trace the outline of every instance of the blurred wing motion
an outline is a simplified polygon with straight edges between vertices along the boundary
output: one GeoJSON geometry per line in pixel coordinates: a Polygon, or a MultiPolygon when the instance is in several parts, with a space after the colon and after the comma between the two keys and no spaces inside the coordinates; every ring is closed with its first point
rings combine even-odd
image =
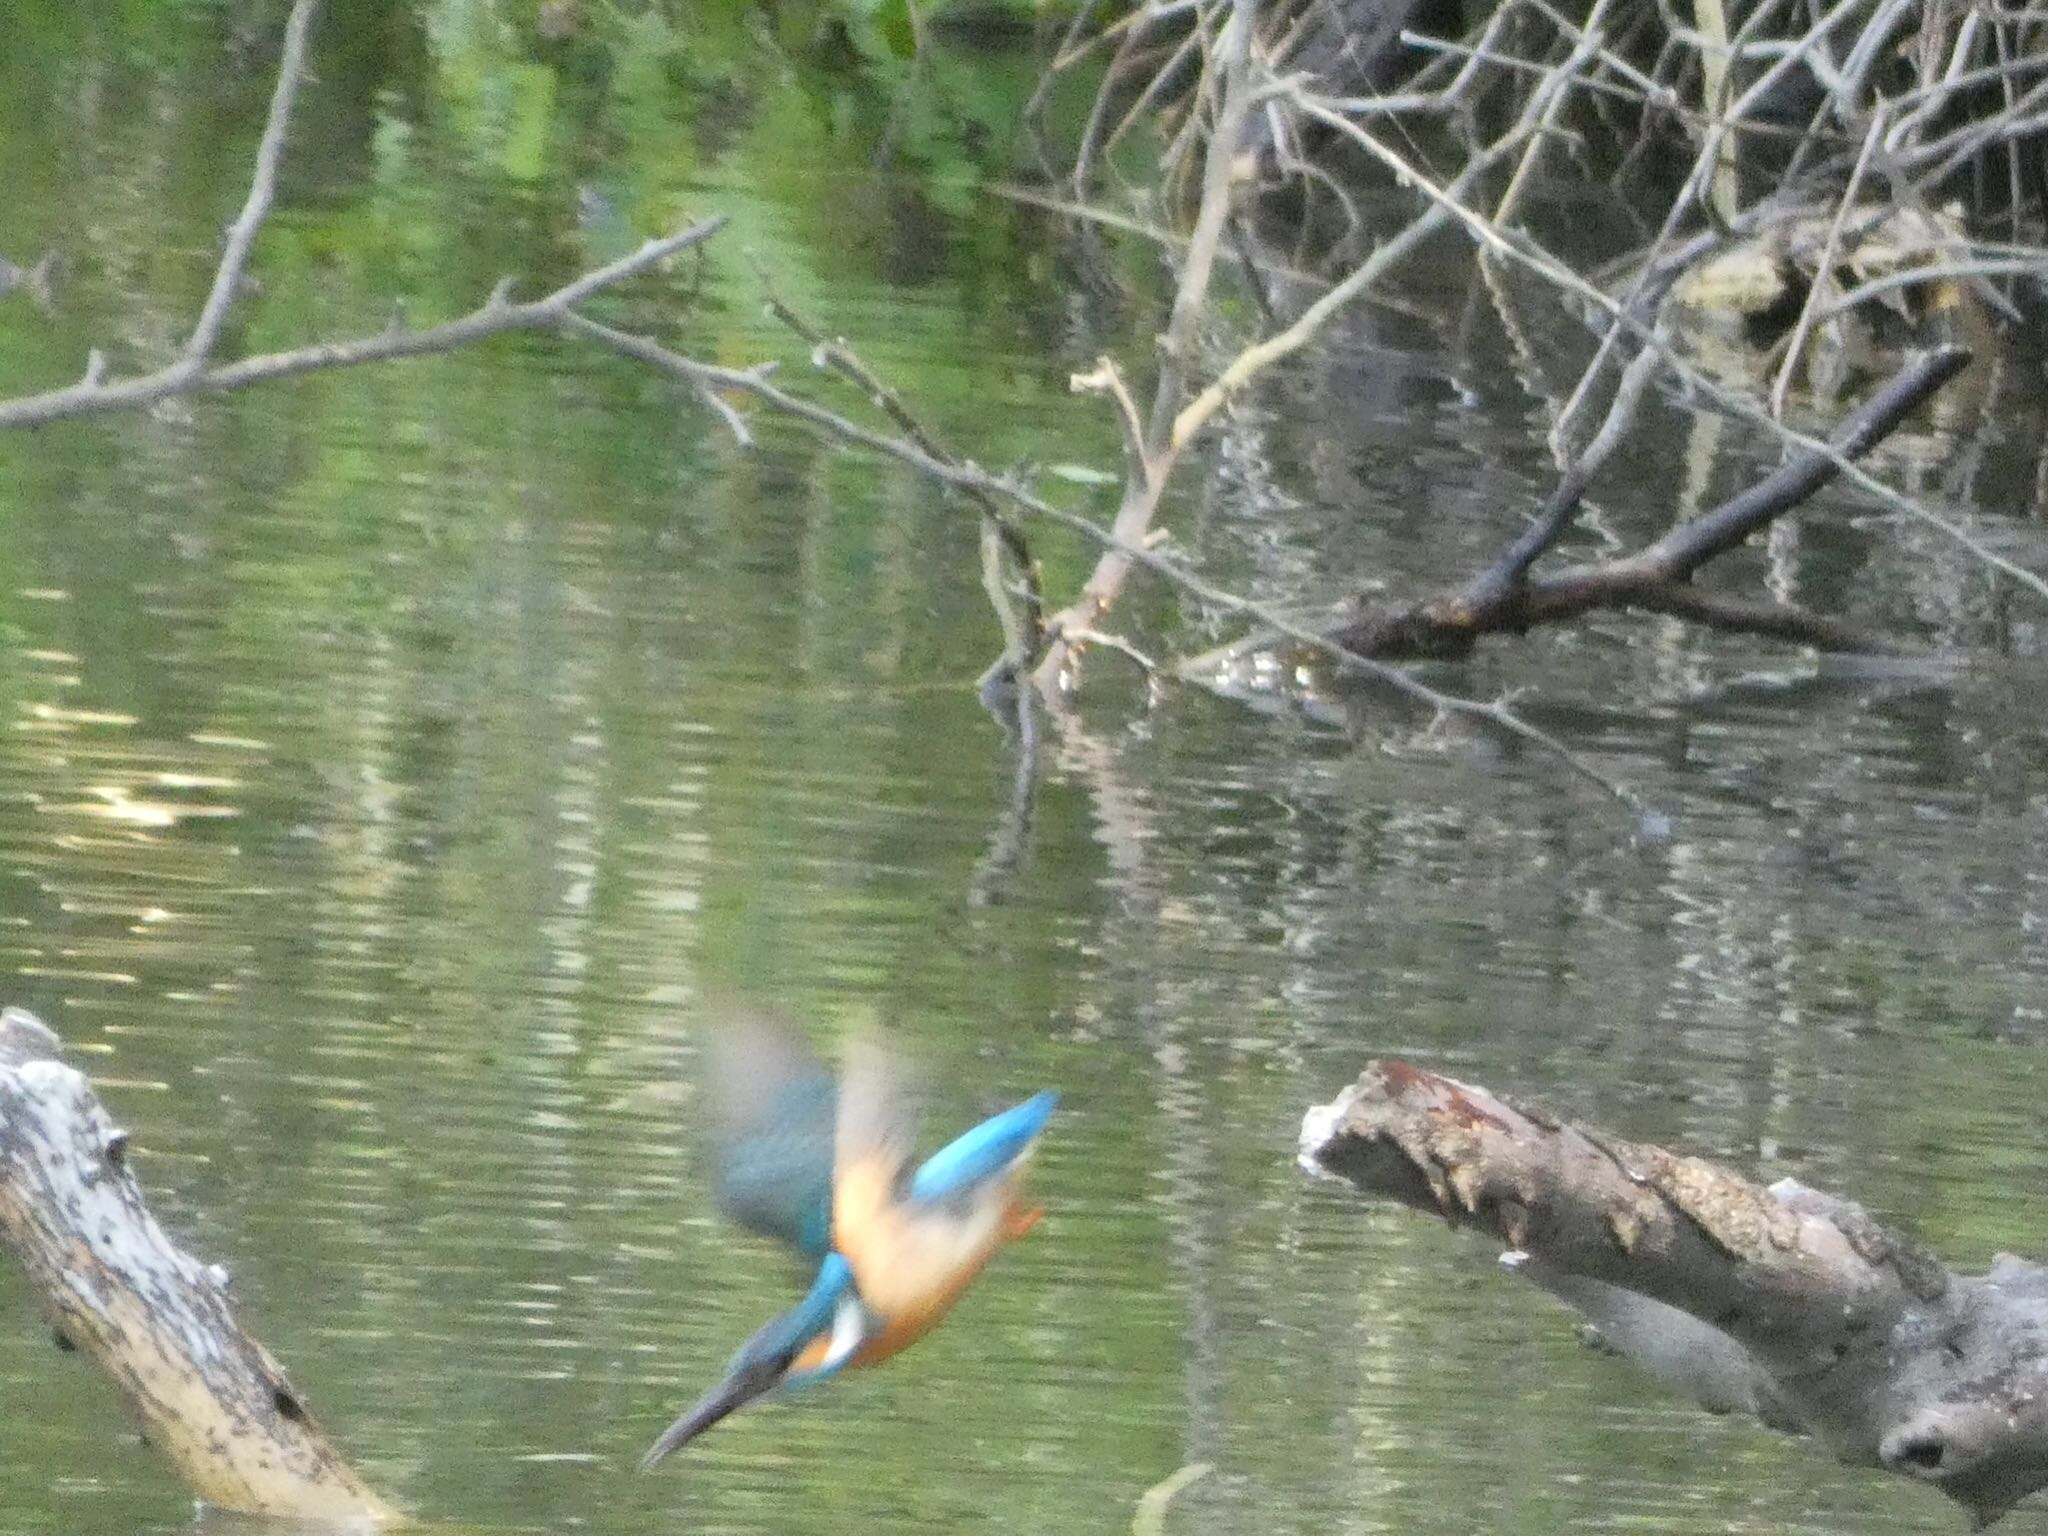
{"type": "Polygon", "coordinates": [[[821,1260],[830,1247],[835,1106],[835,1089],[831,1074],[791,1028],[756,1016],[734,1017],[711,1043],[710,1097],[715,1126],[715,1197],[725,1216],[752,1232],[790,1244],[811,1261],[821,1260]]]}
{"type": "MultiPolygon", "coordinates": [[[[840,1111],[836,1120],[832,1178],[834,1246],[844,1254],[840,1233],[849,1231],[858,1245],[876,1213],[892,1208],[905,1197],[921,1108],[905,1063],[872,1039],[862,1037],[847,1047],[840,1089],[840,1111]]],[[[861,1261],[848,1254],[858,1277],[861,1261]]]]}
{"type": "Polygon", "coordinates": [[[833,1247],[845,1257],[872,1327],[850,1363],[863,1366],[887,1358],[922,1337],[939,1321],[1005,1242],[1024,1234],[1042,1214],[1023,1205],[1018,1194],[1023,1168],[1056,1103],[1056,1095],[1041,1094],[967,1131],[906,1178],[913,1115],[897,1064],[870,1045],[850,1054],[835,1145],[833,1247]]]}
{"type": "Polygon", "coordinates": [[[1041,1214],[1020,1201],[1021,1175],[1057,1101],[1044,1092],[967,1131],[911,1173],[918,1105],[902,1066],[870,1042],[853,1047],[838,1090],[803,1045],[786,1030],[751,1022],[732,1030],[716,1051],[715,1097],[720,1109],[719,1202],[736,1221],[822,1257],[810,1293],[747,1340],[717,1385],[666,1430],[641,1462],[643,1471],[744,1405],[776,1389],[798,1387],[887,1358],[920,1338],[938,1322],[1004,1243],[1027,1232],[1041,1214]]]}

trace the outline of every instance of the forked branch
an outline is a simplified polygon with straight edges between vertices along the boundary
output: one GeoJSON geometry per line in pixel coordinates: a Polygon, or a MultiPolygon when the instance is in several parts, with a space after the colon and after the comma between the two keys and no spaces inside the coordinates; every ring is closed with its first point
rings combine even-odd
{"type": "Polygon", "coordinates": [[[1530,568],[1564,530],[1566,513],[1587,487],[1584,474],[1569,472],[1534,528],[1492,568],[1454,592],[1405,604],[1384,606],[1335,632],[1350,649],[1381,658],[1465,656],[1483,636],[1525,632],[1534,626],[1565,622],[1597,609],[1634,609],[1685,617],[1715,628],[1763,634],[1837,651],[1885,652],[1896,644],[1788,603],[1738,599],[1700,591],[1692,580],[1707,563],[1739,545],[1837,479],[1844,461],[1860,457],[1898,428],[1907,416],[1970,363],[1969,352],[1952,346],[1912,359],[1840,426],[1825,449],[1800,452],[1770,475],[1718,506],[1684,521],[1660,539],[1626,556],[1566,568],[1547,576],[1533,575],[1530,568]]]}

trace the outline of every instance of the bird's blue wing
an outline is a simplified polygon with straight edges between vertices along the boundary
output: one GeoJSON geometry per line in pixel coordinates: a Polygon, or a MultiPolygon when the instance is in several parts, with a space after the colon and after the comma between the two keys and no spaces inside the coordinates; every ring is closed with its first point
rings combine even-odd
{"type": "Polygon", "coordinates": [[[715,1128],[715,1197],[724,1214],[755,1233],[788,1243],[809,1259],[820,1260],[831,1247],[832,1165],[837,1094],[831,1075],[791,1029],[759,1018],[744,1016],[727,1020],[711,1041],[711,1098],[715,1128]]]}
{"type": "Polygon", "coordinates": [[[1044,1091],[968,1130],[924,1162],[913,1175],[910,1186],[911,1198],[922,1201],[946,1200],[1008,1170],[1041,1135],[1058,1100],[1058,1094],[1044,1091]]]}

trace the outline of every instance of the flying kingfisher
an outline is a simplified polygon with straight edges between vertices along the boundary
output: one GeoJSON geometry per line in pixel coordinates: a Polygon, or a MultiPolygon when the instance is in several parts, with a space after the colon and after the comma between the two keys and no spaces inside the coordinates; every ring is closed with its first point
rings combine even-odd
{"type": "Polygon", "coordinates": [[[729,1414],[772,1391],[807,1386],[845,1369],[876,1364],[909,1346],[934,1327],[1004,1243],[1024,1235],[1043,1214],[1021,1200],[1021,1175],[1058,1099],[1045,1091],[979,1124],[911,1170],[918,1112],[900,1065],[871,1042],[853,1046],[839,1084],[791,1032],[751,1020],[734,1028],[715,1051],[712,1093],[718,1112],[716,1197],[724,1213],[752,1231],[784,1241],[819,1266],[810,1289],[798,1303],[766,1324],[741,1347],[718,1383],[663,1432],[641,1461],[645,1471],[729,1414]]]}

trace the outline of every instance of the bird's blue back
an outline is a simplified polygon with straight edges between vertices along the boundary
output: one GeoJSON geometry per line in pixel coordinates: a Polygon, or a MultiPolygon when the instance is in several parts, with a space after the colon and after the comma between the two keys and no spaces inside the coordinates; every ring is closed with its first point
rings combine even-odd
{"type": "Polygon", "coordinates": [[[936,1202],[954,1198],[1007,1171],[1030,1147],[1045,1128],[1059,1096],[1047,1090],[975,1126],[926,1160],[911,1177],[910,1196],[916,1201],[936,1202]]]}
{"type": "MultiPolygon", "coordinates": [[[[743,1016],[732,1019],[713,1045],[713,1106],[719,1123],[714,1194],[726,1216],[752,1231],[788,1243],[810,1260],[821,1260],[831,1251],[835,1142],[839,1118],[850,1112],[833,1077],[791,1029],[769,1020],[743,1016]]],[[[1042,1133],[1057,1102],[1056,1093],[1043,1092],[971,1128],[927,1159],[910,1178],[907,1197],[921,1204],[959,1199],[1008,1171],[1042,1133]]],[[[867,1091],[855,1096],[875,1123],[868,1140],[914,1137],[915,1108],[889,1059],[877,1056],[861,1079],[867,1091]]]]}

